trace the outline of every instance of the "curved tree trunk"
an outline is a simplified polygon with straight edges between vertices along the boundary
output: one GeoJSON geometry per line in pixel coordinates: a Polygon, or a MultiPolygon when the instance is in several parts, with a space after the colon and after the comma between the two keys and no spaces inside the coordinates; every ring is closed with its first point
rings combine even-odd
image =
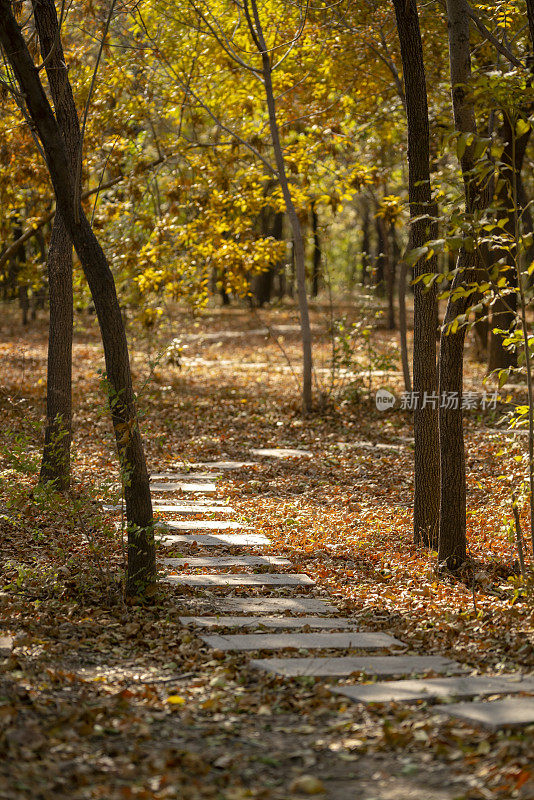
{"type": "MultiPolygon", "coordinates": [[[[120,462],[125,494],[127,519],[129,524],[128,539],[128,572],[126,590],[129,595],[145,593],[156,580],[156,572],[152,509],[148,476],[137,417],[135,399],[132,385],[127,341],[113,276],[104,253],[85,215],[80,202],[75,199],[73,175],[65,144],[24,38],[14,16],[10,0],[0,0],[0,41],[24,97],[27,112],[35,127],[44,151],[56,198],[57,208],[64,221],[81,263],[91,291],[101,330],[107,374],[109,403],[120,462]]],[[[65,72],[63,89],[69,96],[68,102],[75,107],[69,80],[65,72]]],[[[59,27],[55,15],[56,35],[59,43],[59,27]]]]}
{"type": "MultiPolygon", "coordinates": [[[[435,546],[437,538],[439,510],[440,474],[437,401],[422,404],[423,397],[437,396],[436,335],[437,300],[434,286],[427,291],[420,280],[414,287],[413,387],[418,401],[414,410],[415,461],[414,494],[414,542],[435,546]]],[[[411,222],[410,233],[410,248],[417,248],[438,234],[430,180],[430,149],[427,93],[423,54],[416,0],[394,0],[403,67],[408,127],[409,194],[411,222]]],[[[434,255],[430,261],[419,260],[414,266],[414,277],[437,270],[437,259],[434,255]]]]}

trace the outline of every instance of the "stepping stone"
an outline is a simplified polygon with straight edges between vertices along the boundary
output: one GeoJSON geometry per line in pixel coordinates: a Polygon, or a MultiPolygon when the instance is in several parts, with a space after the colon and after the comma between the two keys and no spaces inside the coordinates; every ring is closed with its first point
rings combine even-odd
{"type": "MultiPolygon", "coordinates": [[[[167,504],[152,503],[152,511],[161,512],[186,514],[191,513],[203,513],[201,512],[211,513],[232,514],[236,513],[234,509],[228,506],[209,505],[205,503],[197,503],[199,504],[189,503],[187,505],[167,504]]],[[[102,507],[104,511],[113,512],[122,510],[125,506],[118,504],[111,505],[105,504],[102,507]]]]}
{"type": "Polygon", "coordinates": [[[13,648],[14,641],[12,636],[8,635],[2,635],[0,638],[0,657],[5,657],[9,656],[13,648]]]}
{"type": "Polygon", "coordinates": [[[186,566],[198,568],[206,567],[223,568],[235,566],[290,566],[291,562],[287,559],[281,557],[261,556],[218,556],[214,557],[187,557],[162,559],[161,562],[164,566],[179,568],[186,566]]]}
{"type": "Polygon", "coordinates": [[[286,598],[229,598],[218,600],[217,605],[220,610],[246,613],[267,614],[274,612],[290,612],[294,614],[324,614],[337,612],[337,608],[330,603],[320,599],[304,597],[286,598]]]}
{"type": "Polygon", "coordinates": [[[173,505],[175,504],[152,504],[153,511],[162,512],[182,514],[197,513],[205,512],[207,513],[236,514],[235,509],[228,506],[224,506],[201,504],[173,505]]]}
{"type": "Polygon", "coordinates": [[[155,473],[150,475],[150,482],[161,480],[188,481],[198,481],[196,480],[204,481],[222,477],[222,473],[210,472],[165,472],[161,473],[155,473]]]}
{"type": "Polygon", "coordinates": [[[200,546],[238,546],[242,547],[271,546],[270,540],[262,534],[177,534],[175,535],[158,535],[156,541],[160,544],[166,546],[171,546],[177,544],[196,544],[200,546]]]}
{"type": "Polygon", "coordinates": [[[312,586],[316,583],[306,575],[294,573],[280,574],[272,574],[268,573],[260,574],[228,574],[212,574],[167,576],[164,581],[168,583],[204,587],[251,586],[312,586]]]}
{"type": "Polygon", "coordinates": [[[304,457],[311,458],[313,454],[308,451],[290,448],[261,448],[259,449],[252,449],[251,451],[254,455],[266,457],[283,458],[304,457]]]}
{"type": "Polygon", "coordinates": [[[177,521],[167,520],[164,522],[158,522],[156,527],[163,527],[178,530],[188,531],[191,530],[218,530],[243,529],[248,527],[236,521],[218,520],[203,520],[177,521]]]}
{"type": "Polygon", "coordinates": [[[345,677],[357,672],[362,672],[373,675],[393,676],[398,675],[423,672],[430,670],[438,672],[457,672],[461,670],[460,665],[444,657],[438,656],[402,656],[380,656],[309,658],[280,658],[252,660],[251,666],[267,672],[287,677],[305,676],[320,677],[345,677]]]}
{"type": "Polygon", "coordinates": [[[180,491],[185,492],[212,493],[216,492],[216,485],[212,483],[171,482],[167,483],[153,483],[150,488],[152,492],[171,492],[180,491]]]}
{"type": "Polygon", "coordinates": [[[307,626],[318,629],[332,629],[355,628],[354,620],[342,618],[299,617],[269,616],[260,617],[234,616],[212,616],[210,617],[180,617],[179,621],[184,625],[193,625],[206,628],[257,627],[263,627],[273,629],[286,629],[299,628],[307,626]]]}
{"type": "Polygon", "coordinates": [[[534,724],[534,699],[528,698],[509,698],[503,700],[483,702],[460,703],[441,706],[434,710],[439,713],[454,717],[463,721],[495,731],[504,728],[510,728],[523,727],[534,724]]]}
{"type": "Polygon", "coordinates": [[[266,633],[252,634],[220,635],[210,635],[201,637],[204,642],[213,648],[224,651],[277,650],[286,648],[325,649],[333,648],[338,649],[354,648],[369,649],[376,649],[403,646],[403,643],[384,633],[363,632],[347,633],[327,633],[293,633],[271,634],[266,633]]]}
{"type": "Polygon", "coordinates": [[[357,702],[369,703],[408,702],[433,699],[448,700],[452,698],[462,699],[477,696],[526,692],[534,693],[534,680],[529,680],[521,676],[511,674],[494,676],[465,676],[384,682],[365,685],[354,685],[337,687],[331,691],[335,694],[343,695],[357,702]]]}
{"type": "Polygon", "coordinates": [[[200,462],[190,466],[212,469],[235,470],[247,467],[256,466],[258,462],[248,461],[235,461],[230,460],[226,461],[200,462]]]}

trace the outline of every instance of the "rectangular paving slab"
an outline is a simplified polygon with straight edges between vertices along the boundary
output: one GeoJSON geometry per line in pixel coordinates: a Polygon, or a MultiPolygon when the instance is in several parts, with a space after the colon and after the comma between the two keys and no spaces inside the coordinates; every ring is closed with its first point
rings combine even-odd
{"type": "Polygon", "coordinates": [[[246,586],[311,586],[316,583],[305,574],[288,573],[284,574],[272,574],[268,573],[260,574],[234,574],[221,574],[181,575],[170,575],[165,578],[165,582],[169,583],[194,586],[211,587],[246,586]]]}
{"type": "Polygon", "coordinates": [[[271,544],[270,540],[262,534],[181,534],[157,535],[157,543],[167,546],[171,546],[177,544],[196,544],[200,546],[234,546],[245,547],[268,546],[271,544]]]}
{"type": "Polygon", "coordinates": [[[246,628],[293,629],[308,627],[322,630],[331,629],[344,629],[357,627],[355,621],[347,618],[326,618],[305,616],[301,617],[269,616],[208,616],[204,617],[179,617],[180,624],[209,628],[246,628]]]}
{"type": "Polygon", "coordinates": [[[0,657],[4,657],[8,656],[13,648],[14,640],[12,636],[8,635],[0,635],[0,657]]]}
{"type": "Polygon", "coordinates": [[[203,481],[210,480],[221,477],[223,473],[211,472],[171,472],[153,473],[150,477],[150,481],[168,480],[183,481],[195,481],[199,480],[203,481]]]}
{"type": "Polygon", "coordinates": [[[316,598],[301,597],[289,598],[229,598],[218,600],[217,605],[221,611],[227,611],[256,614],[258,613],[289,612],[293,614],[324,614],[337,612],[337,608],[329,602],[316,598]]]}
{"type": "Polygon", "coordinates": [[[455,662],[440,656],[402,656],[378,656],[307,658],[283,658],[261,659],[251,661],[252,666],[267,672],[288,677],[304,676],[321,677],[344,677],[356,672],[364,672],[371,675],[393,676],[405,674],[421,673],[432,670],[438,672],[456,672],[461,671],[460,665],[455,662]]]}
{"type": "Polygon", "coordinates": [[[161,559],[161,565],[178,568],[182,568],[186,566],[198,568],[210,567],[217,568],[223,568],[235,566],[290,566],[291,562],[287,559],[281,557],[269,556],[217,556],[213,557],[191,557],[171,558],[161,559]]]}
{"type": "Polygon", "coordinates": [[[248,527],[236,521],[220,520],[199,520],[183,521],[165,520],[164,526],[176,530],[181,530],[185,531],[194,530],[219,530],[242,529],[248,527]]]}
{"type": "Polygon", "coordinates": [[[476,726],[480,726],[494,731],[503,728],[512,728],[523,727],[534,724],[534,698],[508,698],[502,700],[483,702],[459,703],[437,707],[436,711],[472,724],[476,726]]]}
{"type": "Polygon", "coordinates": [[[291,448],[260,448],[258,449],[252,449],[251,452],[255,455],[265,457],[283,458],[302,457],[312,457],[312,453],[309,451],[291,448]]]}
{"type": "Polygon", "coordinates": [[[338,686],[332,689],[333,693],[345,696],[357,702],[370,703],[401,702],[409,702],[421,700],[447,700],[453,698],[460,699],[486,695],[528,692],[534,693],[534,680],[512,674],[493,676],[464,676],[383,682],[365,685],[338,686]]]}
{"type": "Polygon", "coordinates": [[[150,488],[152,492],[160,493],[165,492],[173,492],[180,491],[185,492],[212,493],[216,492],[216,485],[211,482],[174,482],[162,483],[156,482],[151,484],[150,488]]]}
{"type": "MultiPolygon", "coordinates": [[[[201,503],[189,502],[186,504],[169,504],[153,502],[152,507],[153,511],[158,512],[176,513],[178,514],[203,513],[236,514],[235,509],[228,506],[215,505],[205,501],[201,503]]],[[[121,504],[104,504],[102,507],[104,511],[108,511],[113,512],[120,511],[126,507],[121,504]]]]}
{"type": "Polygon", "coordinates": [[[384,633],[365,632],[343,633],[324,632],[326,633],[290,633],[272,634],[268,633],[225,635],[210,635],[201,637],[204,642],[215,649],[226,651],[275,650],[288,648],[323,649],[333,648],[338,649],[356,648],[365,649],[376,649],[403,646],[402,642],[384,633]]]}
{"type": "Polygon", "coordinates": [[[201,513],[216,513],[224,515],[236,513],[234,509],[228,506],[224,506],[203,504],[195,504],[191,503],[183,504],[163,504],[153,503],[152,507],[154,511],[180,514],[201,513]]]}
{"type": "Polygon", "coordinates": [[[190,466],[195,467],[211,469],[235,470],[247,467],[255,466],[257,462],[249,461],[225,460],[223,461],[199,462],[190,466]]]}

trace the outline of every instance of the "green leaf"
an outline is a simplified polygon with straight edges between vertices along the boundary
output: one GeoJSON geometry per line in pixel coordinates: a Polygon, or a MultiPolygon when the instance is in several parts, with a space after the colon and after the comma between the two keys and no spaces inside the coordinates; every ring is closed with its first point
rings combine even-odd
{"type": "Polygon", "coordinates": [[[516,137],[520,137],[527,133],[530,129],[530,124],[527,120],[519,119],[516,125],[516,137]]]}

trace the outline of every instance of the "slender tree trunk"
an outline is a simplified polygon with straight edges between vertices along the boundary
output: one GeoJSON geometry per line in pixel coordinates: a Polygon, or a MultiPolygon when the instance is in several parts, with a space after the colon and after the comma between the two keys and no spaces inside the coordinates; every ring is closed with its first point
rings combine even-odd
{"type": "Polygon", "coordinates": [[[312,201],[311,210],[311,216],[313,239],[313,251],[312,274],[312,297],[317,298],[319,291],[320,275],[321,259],[322,255],[321,250],[321,244],[318,226],[318,217],[316,208],[314,203],[312,201]]]}
{"type": "MultiPolygon", "coordinates": [[[[466,484],[462,400],[463,376],[463,354],[466,326],[459,326],[454,333],[448,328],[456,318],[467,311],[472,301],[472,297],[455,300],[450,297],[446,309],[441,340],[439,368],[440,394],[448,398],[455,398],[455,402],[440,405],[441,491],[439,543],[438,553],[440,562],[446,562],[449,568],[455,569],[466,559],[466,484]]],[[[477,135],[474,105],[467,88],[471,77],[471,63],[468,8],[465,0],[447,0],[447,8],[452,101],[456,131],[477,135]]],[[[466,212],[469,214],[483,205],[473,174],[475,163],[473,148],[469,146],[465,150],[461,162],[465,191],[466,212]]],[[[458,257],[457,272],[452,284],[452,289],[477,280],[479,276],[479,254],[466,252],[462,249],[458,257]]]]}
{"type": "Polygon", "coordinates": [[[70,484],[70,457],[72,434],[72,339],[73,317],[72,254],[72,242],[61,215],[57,214],[55,218],[50,241],[47,263],[49,290],[49,325],[46,415],[44,447],[39,480],[42,484],[52,480],[57,491],[66,491],[70,484]]]}
{"type": "MultiPolygon", "coordinates": [[[[435,546],[438,528],[440,487],[440,473],[437,401],[422,402],[424,398],[437,397],[436,332],[437,301],[435,287],[425,290],[423,282],[417,281],[414,290],[413,387],[418,401],[414,411],[415,463],[414,496],[414,542],[435,546]]],[[[403,67],[408,128],[409,195],[411,221],[409,246],[413,249],[436,237],[437,227],[430,178],[430,152],[427,89],[417,6],[415,0],[394,0],[403,67]]],[[[426,273],[437,271],[437,260],[434,255],[429,261],[418,260],[414,268],[414,278],[426,273]]]]}
{"type": "MultiPolygon", "coordinates": [[[[125,331],[112,273],[104,253],[85,215],[80,203],[75,201],[72,171],[65,144],[23,36],[14,16],[10,0],[0,0],[0,43],[11,66],[25,100],[26,108],[42,144],[55,193],[57,206],[72,240],[90,288],[101,329],[109,388],[108,394],[124,486],[128,526],[128,572],[126,590],[129,595],[145,592],[155,581],[156,574],[152,511],[149,482],[137,417],[125,331]]],[[[72,97],[72,90],[67,77],[64,88],[72,97]]]]}
{"type": "Polygon", "coordinates": [[[402,366],[405,392],[412,393],[412,388],[407,339],[407,321],[406,298],[406,288],[407,266],[405,260],[402,258],[400,266],[398,292],[399,306],[399,334],[402,366]]]}
{"type": "Polygon", "coordinates": [[[370,246],[369,203],[366,197],[362,199],[362,225],[361,248],[361,280],[362,286],[365,286],[368,277],[368,273],[370,257],[370,246]]]}
{"type": "Polygon", "coordinates": [[[382,298],[385,294],[386,254],[387,245],[385,237],[385,228],[383,221],[380,217],[375,217],[376,243],[375,270],[375,288],[378,296],[382,298]]]}
{"type": "MultiPolygon", "coordinates": [[[[49,287],[49,327],[45,439],[40,475],[40,482],[52,481],[58,491],[68,490],[70,483],[70,457],[72,434],[72,340],[73,318],[72,241],[61,214],[57,213],[54,218],[47,260],[49,287]]],[[[34,18],[39,38],[41,54],[44,62],[57,118],[73,173],[75,172],[79,150],[80,136],[78,117],[71,94],[65,88],[68,73],[62,46],[58,36],[57,16],[53,0],[33,0],[34,18]]]]}
{"type": "Polygon", "coordinates": [[[391,225],[389,231],[386,229],[386,242],[387,246],[386,253],[386,280],[387,288],[388,310],[387,324],[389,330],[396,330],[395,309],[395,290],[396,268],[399,255],[399,251],[394,226],[391,225]]]}
{"type": "Polygon", "coordinates": [[[264,88],[268,110],[269,126],[279,181],[293,237],[293,248],[300,319],[303,359],[302,405],[305,414],[312,410],[312,356],[311,331],[306,284],[305,251],[302,230],[290,189],[280,137],[276,113],[275,98],[272,81],[272,68],[269,50],[266,44],[258,11],[256,0],[251,0],[255,30],[252,27],[252,33],[257,42],[261,56],[264,88]]]}
{"type": "MultiPolygon", "coordinates": [[[[517,208],[512,197],[511,187],[519,185],[527,146],[530,138],[530,131],[517,138],[505,113],[500,135],[505,144],[501,160],[503,164],[500,171],[505,182],[498,193],[499,210],[498,217],[505,221],[504,229],[512,242],[515,236],[516,216],[523,209],[517,208]]],[[[495,328],[506,331],[505,337],[512,331],[517,319],[517,295],[513,293],[495,301],[491,310],[491,325],[488,367],[490,371],[517,366],[517,353],[503,347],[503,335],[494,333],[495,328]]],[[[516,260],[515,248],[512,244],[511,250],[497,250],[492,252],[492,260],[505,259],[509,266],[505,275],[508,287],[518,288],[517,269],[510,262],[516,260]]]]}

